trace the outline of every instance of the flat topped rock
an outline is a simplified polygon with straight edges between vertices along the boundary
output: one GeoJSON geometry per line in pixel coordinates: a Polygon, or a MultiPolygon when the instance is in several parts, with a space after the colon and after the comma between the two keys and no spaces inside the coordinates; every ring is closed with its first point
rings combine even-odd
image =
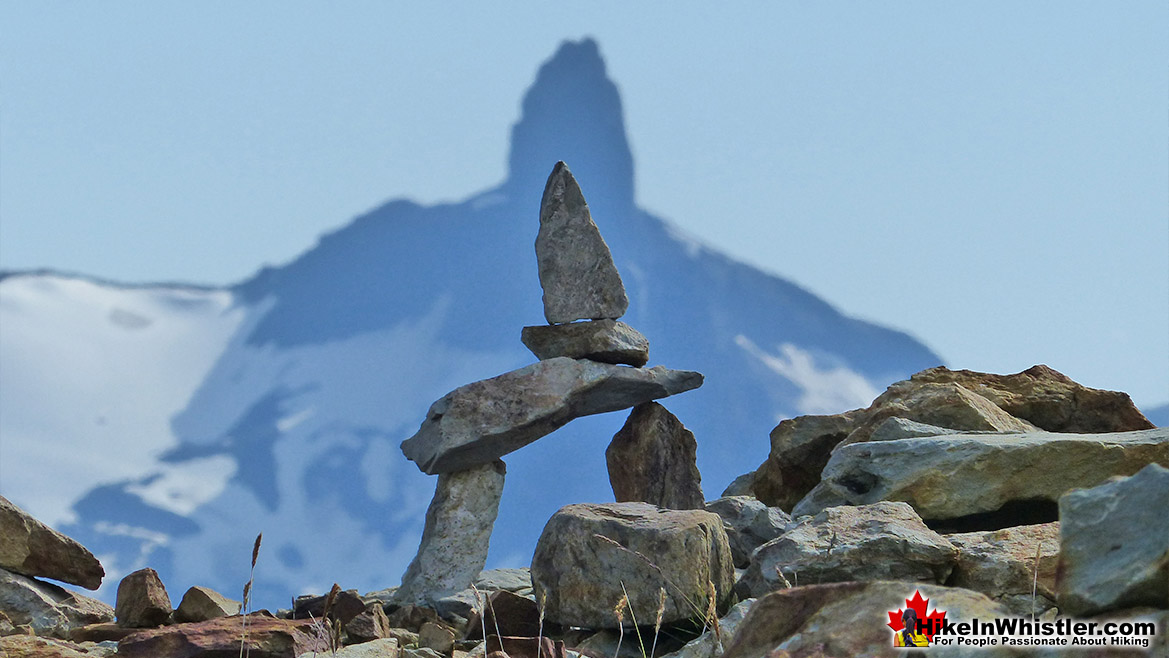
{"type": "Polygon", "coordinates": [[[540,360],[562,356],[573,358],[583,358],[607,363],[631,365],[637,367],[644,366],[648,360],[649,343],[645,337],[627,324],[615,320],[601,320],[554,325],[532,326],[524,327],[521,333],[521,341],[540,360]]]}
{"type": "Polygon", "coordinates": [[[552,325],[583,319],[619,319],[628,308],[628,298],[608,247],[591,217],[590,211],[578,184],[565,163],[558,161],[547,181],[541,204],[539,233],[535,245],[546,320],[552,325]]]}
{"type": "Polygon", "coordinates": [[[402,452],[426,473],[433,474],[456,471],[491,462],[548,434],[578,417],[630,408],[641,403],[698,388],[704,377],[698,372],[673,370],[658,366],[651,368],[632,368],[564,357],[556,357],[456,389],[433,404],[418,432],[401,444],[402,452]]]}
{"type": "Polygon", "coordinates": [[[938,521],[1001,510],[1009,503],[1054,502],[1072,488],[1096,486],[1114,476],[1129,476],[1152,462],[1169,464],[1169,427],[1150,430],[1096,434],[1034,432],[1015,434],[959,434],[851,444],[836,449],[823,472],[823,480],[793,509],[793,516],[812,514],[836,505],[864,505],[888,499],[909,502],[926,521],[938,521]]]}

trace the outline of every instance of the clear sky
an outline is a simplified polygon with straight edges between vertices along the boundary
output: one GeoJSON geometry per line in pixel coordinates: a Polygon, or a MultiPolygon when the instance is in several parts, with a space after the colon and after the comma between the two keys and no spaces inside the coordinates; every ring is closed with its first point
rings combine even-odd
{"type": "Polygon", "coordinates": [[[223,284],[243,279],[263,264],[282,264],[313,245],[317,236],[391,197],[457,201],[503,180],[509,129],[538,66],[565,39],[595,37],[621,92],[635,161],[638,203],[717,249],[801,284],[849,314],[910,331],[956,367],[1010,373],[1043,362],[1090,386],[1126,390],[1143,406],[1169,402],[1169,2],[796,3],[302,2],[0,3],[0,269],[52,268],[130,282],[169,281],[223,284]]]}

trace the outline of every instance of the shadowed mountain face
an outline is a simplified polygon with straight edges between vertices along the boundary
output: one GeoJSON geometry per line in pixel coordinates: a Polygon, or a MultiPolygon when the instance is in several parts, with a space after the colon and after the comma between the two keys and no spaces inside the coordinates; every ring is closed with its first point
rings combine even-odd
{"type": "MultiPolygon", "coordinates": [[[[937,356],[904,334],[849,318],[797,286],[705,249],[634,205],[633,166],[618,93],[593,42],[567,43],[542,66],[512,133],[509,178],[498,187],[458,204],[423,206],[400,200],[390,202],[330,234],[288,266],[266,269],[230,290],[189,293],[230,297],[175,320],[167,307],[139,313],[159,327],[169,322],[218,323],[219,341],[201,366],[190,393],[156,405],[171,434],[132,448],[157,457],[128,478],[95,477],[73,506],[74,524],[62,528],[89,546],[115,575],[148,564],[159,570],[172,593],[200,583],[233,595],[246,582],[249,552],[256,533],[265,533],[253,596],[260,606],[282,607],[296,594],[340,585],[369,591],[397,584],[415,549],[434,482],[401,455],[397,445],[417,429],[431,403],[452,388],[534,362],[519,340],[521,326],[544,323],[534,248],[543,183],[556,160],[566,160],[579,182],[626,285],[631,307],[623,320],[650,338],[650,364],[703,371],[707,382],[701,389],[663,401],[695,434],[706,497],[714,499],[735,476],[758,467],[768,453],[768,432],[782,417],[863,407],[889,383],[941,362],[937,356]]],[[[626,416],[617,413],[582,419],[505,458],[509,468],[504,498],[491,547],[491,566],[526,566],[544,523],[562,504],[611,501],[603,450],[626,416]]],[[[105,287],[100,291],[130,304],[143,290],[105,287]]],[[[17,276],[3,280],[11,292],[39,277],[17,276]]],[[[185,344],[176,337],[159,354],[181,353],[185,344]]],[[[29,349],[8,339],[3,353],[29,349]]]]}

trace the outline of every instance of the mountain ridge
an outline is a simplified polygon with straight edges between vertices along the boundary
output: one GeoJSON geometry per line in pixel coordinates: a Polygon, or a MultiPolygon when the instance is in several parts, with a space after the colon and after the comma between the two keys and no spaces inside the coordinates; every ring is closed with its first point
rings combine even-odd
{"type": "MultiPolygon", "coordinates": [[[[53,467],[33,446],[78,453],[69,473],[72,499],[63,529],[100,555],[113,583],[119,574],[149,563],[169,585],[200,584],[231,592],[245,580],[246,553],[260,530],[272,557],[256,575],[256,600],[285,602],[290,594],[326,590],[332,581],[372,591],[397,583],[416,547],[433,480],[403,458],[397,445],[416,430],[432,402],[456,387],[534,362],[518,338],[523,325],[544,324],[534,248],[542,180],[558,159],[571,165],[625,283],[631,305],[624,319],[650,339],[650,363],[701,371],[708,377],[704,388],[668,401],[668,408],[695,434],[707,498],[714,498],[734,477],[759,465],[767,455],[767,434],[779,419],[805,413],[831,413],[868,404],[883,386],[942,361],[908,334],[851,318],[802,287],[685,238],[666,221],[634,205],[633,166],[615,85],[609,80],[594,41],[565,44],[539,71],[516,126],[507,180],[458,202],[428,205],[392,199],[327,234],[291,261],[224,288],[161,289],[144,284],[123,287],[11,276],[4,280],[6,331],[0,356],[27,393],[5,399],[5,435],[18,441],[20,467],[30,472],[53,467]],[[57,380],[66,371],[76,384],[72,398],[53,397],[57,380]],[[151,388],[180,375],[185,384],[162,396],[151,388]],[[61,349],[102,359],[53,360],[61,349]],[[128,438],[120,428],[140,429],[128,438]]],[[[581,419],[507,457],[508,476],[488,566],[525,565],[544,520],[565,503],[611,500],[604,462],[605,446],[624,420],[619,413],[581,419]]],[[[19,473],[17,499],[33,498],[37,482],[19,473]]]]}

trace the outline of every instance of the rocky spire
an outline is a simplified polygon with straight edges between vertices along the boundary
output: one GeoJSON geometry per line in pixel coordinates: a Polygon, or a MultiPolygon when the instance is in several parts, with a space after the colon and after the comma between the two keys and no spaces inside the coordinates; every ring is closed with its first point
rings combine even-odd
{"type": "Polygon", "coordinates": [[[564,42],[552,58],[542,65],[522,104],[522,116],[512,129],[508,180],[505,186],[515,199],[529,199],[532,191],[541,189],[547,174],[548,163],[563,160],[572,163],[576,177],[590,193],[590,204],[602,216],[620,216],[632,208],[634,196],[632,155],[626,136],[621,101],[617,87],[609,78],[595,40],[585,39],[578,42],[564,42]]]}

